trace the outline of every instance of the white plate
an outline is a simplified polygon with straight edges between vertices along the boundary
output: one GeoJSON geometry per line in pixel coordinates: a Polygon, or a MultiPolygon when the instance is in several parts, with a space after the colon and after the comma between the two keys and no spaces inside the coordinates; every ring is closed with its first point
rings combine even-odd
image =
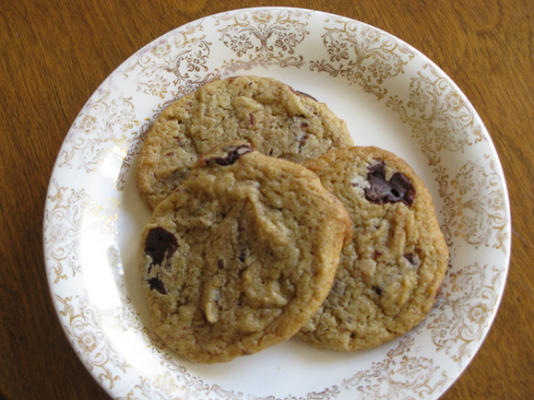
{"type": "Polygon", "coordinates": [[[258,8],[233,11],[200,19],[171,31],[135,53],[103,82],[77,116],[60,150],[50,182],[44,217],[44,245],[47,274],[56,310],[68,338],[85,366],[114,399],[208,398],[213,399],[366,399],[437,398],[453,383],[477,351],[489,329],[501,299],[509,262],[511,224],[506,186],[499,160],[490,138],[477,113],[458,87],[433,63],[406,43],[374,27],[343,17],[310,10],[286,8],[258,8]],[[294,339],[259,353],[218,365],[198,365],[181,359],[154,345],[144,325],[146,314],[139,287],[136,260],[140,230],[150,213],[139,197],[133,179],[133,168],[143,135],[159,111],[171,101],[210,79],[239,74],[253,74],[277,78],[323,101],[347,122],[356,144],[382,146],[408,160],[430,188],[451,253],[451,266],[436,305],[424,323],[399,339],[372,350],[352,353],[338,353],[314,349],[294,339]]]}

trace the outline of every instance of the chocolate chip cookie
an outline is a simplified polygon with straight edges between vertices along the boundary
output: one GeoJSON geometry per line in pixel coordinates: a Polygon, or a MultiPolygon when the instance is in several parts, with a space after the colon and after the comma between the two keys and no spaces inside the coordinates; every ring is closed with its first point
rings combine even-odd
{"type": "Polygon", "coordinates": [[[144,142],[138,161],[136,179],[140,192],[152,208],[171,193],[189,174],[199,155],[222,143],[244,139],[264,154],[297,162],[317,156],[332,148],[354,144],[344,121],[340,120],[326,105],[274,79],[249,76],[239,76],[209,83],[199,88],[196,92],[186,95],[165,109],[155,121],[144,142]]]}
{"type": "Polygon", "coordinates": [[[369,348],[379,345],[407,332],[422,320],[433,305],[448,264],[448,251],[444,237],[439,227],[430,193],[421,180],[405,162],[390,152],[374,147],[354,147],[329,151],[315,160],[308,161],[303,164],[319,175],[324,186],[338,196],[351,215],[353,227],[352,243],[344,248],[331,292],[319,310],[300,331],[298,336],[308,342],[324,348],[347,351],[369,348]]]}
{"type": "Polygon", "coordinates": [[[190,174],[177,189],[157,206],[142,236],[141,276],[154,331],[170,348],[189,360],[206,363],[225,361],[237,356],[250,354],[289,338],[315,313],[328,294],[335,275],[343,242],[348,239],[352,233],[349,215],[339,200],[323,187],[316,174],[296,163],[263,155],[244,142],[226,145],[200,157],[190,174]]]}

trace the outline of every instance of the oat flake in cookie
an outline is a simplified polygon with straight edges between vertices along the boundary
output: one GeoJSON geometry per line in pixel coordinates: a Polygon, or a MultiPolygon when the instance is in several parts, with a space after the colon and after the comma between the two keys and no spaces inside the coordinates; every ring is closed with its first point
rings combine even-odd
{"type": "Polygon", "coordinates": [[[344,121],[340,120],[326,105],[274,79],[249,76],[242,76],[211,82],[201,87],[195,92],[181,98],[161,112],[147,135],[138,159],[136,181],[141,194],[153,208],[187,177],[198,156],[225,142],[242,139],[252,144],[256,149],[264,154],[299,162],[319,155],[330,149],[353,144],[344,121]]]}
{"type": "Polygon", "coordinates": [[[166,345],[187,359],[205,363],[225,361],[241,355],[251,354],[287,339],[299,330],[318,308],[328,294],[336,271],[343,242],[351,239],[350,217],[340,201],[325,189],[313,172],[295,163],[262,155],[246,143],[231,143],[201,157],[188,178],[167,198],[157,206],[142,236],[142,259],[140,264],[143,288],[148,301],[153,329],[166,345]]]}
{"type": "Polygon", "coordinates": [[[393,154],[374,147],[354,147],[331,151],[316,159],[303,164],[319,175],[324,186],[338,196],[351,215],[353,227],[353,242],[344,248],[331,292],[321,308],[301,330],[298,336],[308,342],[328,349],[349,351],[374,347],[405,333],[422,321],[433,305],[448,264],[448,251],[445,240],[438,224],[430,194],[421,180],[405,162],[393,154]]]}

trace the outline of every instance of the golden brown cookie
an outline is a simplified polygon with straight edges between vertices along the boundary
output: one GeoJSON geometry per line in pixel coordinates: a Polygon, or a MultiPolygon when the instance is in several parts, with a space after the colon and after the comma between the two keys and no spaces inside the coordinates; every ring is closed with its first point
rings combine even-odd
{"type": "Polygon", "coordinates": [[[327,191],[313,172],[295,163],[263,155],[245,143],[232,143],[201,157],[188,179],[184,180],[180,187],[158,205],[142,236],[142,260],[140,264],[142,281],[149,306],[153,329],[168,346],[187,359],[205,363],[227,361],[237,356],[254,353],[266,347],[288,339],[314,314],[328,294],[335,274],[343,241],[351,235],[350,219],[347,212],[337,198],[327,191]]]}
{"type": "Polygon", "coordinates": [[[264,154],[297,162],[317,156],[332,148],[353,144],[344,121],[340,120],[327,106],[304,94],[274,79],[249,76],[239,76],[206,84],[193,93],[186,95],[168,107],[161,113],[148,133],[138,159],[136,179],[139,190],[152,209],[186,178],[199,155],[219,145],[230,141],[244,139],[264,154]]]}
{"type": "Polygon", "coordinates": [[[351,215],[353,227],[353,242],[344,248],[331,292],[319,310],[297,335],[301,338],[315,345],[335,350],[355,350],[369,348],[379,345],[407,332],[424,319],[434,303],[448,264],[448,250],[436,217],[431,196],[421,180],[405,162],[390,152],[374,147],[353,147],[330,151],[316,159],[303,164],[318,174],[324,186],[338,196],[351,215]]]}

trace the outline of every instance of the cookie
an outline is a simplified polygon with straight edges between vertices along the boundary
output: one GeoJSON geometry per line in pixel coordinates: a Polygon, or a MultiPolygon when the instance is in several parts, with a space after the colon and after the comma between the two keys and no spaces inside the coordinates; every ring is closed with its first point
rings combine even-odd
{"type": "Polygon", "coordinates": [[[189,174],[199,155],[223,143],[244,139],[264,154],[297,162],[317,156],[332,148],[353,144],[345,123],[324,105],[306,94],[295,91],[290,87],[274,79],[249,76],[241,76],[207,83],[196,91],[183,97],[162,111],[145,138],[138,160],[136,179],[139,191],[152,208],[171,193],[189,174]]]}
{"type": "Polygon", "coordinates": [[[325,189],[316,175],[299,164],[263,155],[245,143],[233,143],[200,157],[188,178],[170,195],[157,206],[142,236],[141,276],[154,330],[167,346],[189,360],[205,363],[226,361],[241,355],[251,354],[289,338],[311,317],[327,296],[334,278],[343,241],[351,235],[350,217],[340,201],[325,189]]]}
{"type": "Polygon", "coordinates": [[[351,215],[353,227],[353,242],[344,248],[331,292],[319,310],[301,330],[298,335],[303,340],[327,349],[349,351],[370,348],[391,340],[407,332],[424,319],[434,303],[448,264],[448,249],[436,217],[431,196],[422,181],[404,161],[390,152],[374,147],[354,147],[331,151],[303,164],[318,174],[324,186],[338,196],[351,215]]]}

